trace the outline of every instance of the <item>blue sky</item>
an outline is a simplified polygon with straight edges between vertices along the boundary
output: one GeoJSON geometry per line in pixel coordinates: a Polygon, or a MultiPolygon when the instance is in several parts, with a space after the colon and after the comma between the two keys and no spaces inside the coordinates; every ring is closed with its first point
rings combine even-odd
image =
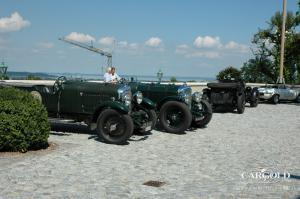
{"type": "MultiPolygon", "coordinates": [[[[229,0],[225,1],[215,0],[206,1],[200,0],[173,1],[169,0],[129,0],[125,1],[117,0],[104,1],[100,0],[83,1],[57,0],[40,1],[36,0],[0,0],[0,59],[4,59],[9,65],[9,71],[52,72],[69,72],[94,74],[101,73],[102,66],[106,66],[106,58],[99,55],[80,48],[75,48],[68,44],[58,40],[58,38],[64,36],[88,43],[92,39],[94,46],[113,52],[113,63],[117,68],[119,74],[136,75],[155,75],[160,68],[168,76],[190,76],[213,77],[222,69],[230,65],[239,67],[252,56],[250,48],[253,35],[260,28],[268,27],[266,23],[275,12],[282,9],[282,0],[229,0]]],[[[297,8],[297,0],[288,0],[288,9],[295,12],[297,8]]]]}

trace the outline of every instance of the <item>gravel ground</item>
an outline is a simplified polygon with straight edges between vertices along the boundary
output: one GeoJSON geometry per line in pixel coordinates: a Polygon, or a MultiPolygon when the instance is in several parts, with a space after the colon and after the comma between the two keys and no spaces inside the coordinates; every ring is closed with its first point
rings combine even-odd
{"type": "Polygon", "coordinates": [[[119,146],[100,143],[95,136],[89,133],[85,126],[59,126],[60,130],[78,132],[76,133],[52,133],[49,140],[57,145],[50,149],[22,154],[0,154],[0,199],[7,198],[259,198],[296,198],[300,196],[300,149],[299,145],[300,113],[300,106],[296,104],[281,104],[277,105],[261,104],[256,108],[247,108],[244,114],[224,113],[215,113],[211,122],[207,128],[188,131],[184,134],[177,135],[156,131],[149,135],[140,136],[134,135],[127,145],[119,146]],[[165,182],[161,187],[155,187],[142,185],[149,180],[165,182]],[[262,169],[275,173],[271,179],[269,175],[262,175],[262,169]]]}

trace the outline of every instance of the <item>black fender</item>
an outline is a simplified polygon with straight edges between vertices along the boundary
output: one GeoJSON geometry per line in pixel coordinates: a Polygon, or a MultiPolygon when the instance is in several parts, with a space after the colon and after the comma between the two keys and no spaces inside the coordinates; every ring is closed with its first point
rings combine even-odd
{"type": "Polygon", "coordinates": [[[99,105],[94,112],[92,119],[92,120],[94,123],[97,119],[99,115],[102,111],[103,110],[107,108],[110,108],[116,110],[121,113],[126,114],[128,114],[130,110],[129,107],[128,107],[124,104],[120,102],[116,101],[106,101],[100,104],[99,105]]]}
{"type": "Polygon", "coordinates": [[[162,105],[169,101],[176,101],[181,102],[185,104],[186,104],[182,99],[181,100],[179,96],[169,96],[165,98],[164,99],[157,103],[157,110],[161,110],[159,109],[163,106],[162,105]]]}
{"type": "Polygon", "coordinates": [[[141,104],[139,104],[147,109],[155,109],[156,108],[156,104],[151,100],[149,98],[143,97],[143,100],[141,104]]]}

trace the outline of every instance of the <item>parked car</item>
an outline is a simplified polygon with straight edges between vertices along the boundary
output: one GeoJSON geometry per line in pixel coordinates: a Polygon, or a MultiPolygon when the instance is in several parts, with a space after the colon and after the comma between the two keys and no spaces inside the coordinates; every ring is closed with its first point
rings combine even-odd
{"type": "Polygon", "coordinates": [[[220,106],[223,106],[228,107],[232,110],[236,109],[239,114],[240,114],[244,113],[246,101],[250,103],[250,106],[254,107],[257,106],[258,100],[257,89],[253,89],[250,87],[245,88],[245,84],[243,81],[233,80],[224,80],[219,82],[213,83],[208,83],[207,86],[209,88],[203,89],[203,98],[208,100],[212,105],[214,109],[220,106]]]}
{"type": "Polygon", "coordinates": [[[210,104],[206,100],[202,100],[201,93],[197,92],[193,94],[190,86],[184,85],[165,84],[159,83],[143,83],[136,81],[132,80],[132,81],[128,83],[133,91],[139,91],[143,92],[143,95],[156,103],[156,107],[158,114],[159,122],[161,127],[168,132],[173,133],[181,133],[183,132],[192,126],[197,128],[203,127],[209,123],[212,117],[212,109],[210,104]]]}
{"type": "Polygon", "coordinates": [[[29,91],[44,104],[48,112],[49,117],[61,119],[71,119],[77,122],[83,121],[89,125],[92,130],[96,130],[100,138],[107,143],[117,144],[121,144],[127,141],[135,129],[139,131],[150,131],[156,122],[155,104],[151,100],[144,98],[141,92],[137,92],[132,95],[130,87],[123,84],[115,84],[99,83],[75,80],[68,80],[62,76],[57,79],[53,86],[41,85],[16,85],[13,87],[29,91]]]}
{"type": "Polygon", "coordinates": [[[278,85],[260,87],[258,90],[259,92],[259,96],[260,100],[266,100],[275,104],[279,103],[281,101],[294,101],[298,103],[300,103],[300,89],[294,88],[289,87],[284,84],[276,84],[278,85]]]}

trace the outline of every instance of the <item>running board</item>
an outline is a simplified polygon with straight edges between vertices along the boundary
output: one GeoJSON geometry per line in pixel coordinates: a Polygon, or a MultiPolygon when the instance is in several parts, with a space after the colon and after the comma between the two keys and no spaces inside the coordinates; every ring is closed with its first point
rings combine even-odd
{"type": "Polygon", "coordinates": [[[48,118],[48,121],[51,123],[75,123],[75,121],[70,119],[55,118],[48,118]]]}

